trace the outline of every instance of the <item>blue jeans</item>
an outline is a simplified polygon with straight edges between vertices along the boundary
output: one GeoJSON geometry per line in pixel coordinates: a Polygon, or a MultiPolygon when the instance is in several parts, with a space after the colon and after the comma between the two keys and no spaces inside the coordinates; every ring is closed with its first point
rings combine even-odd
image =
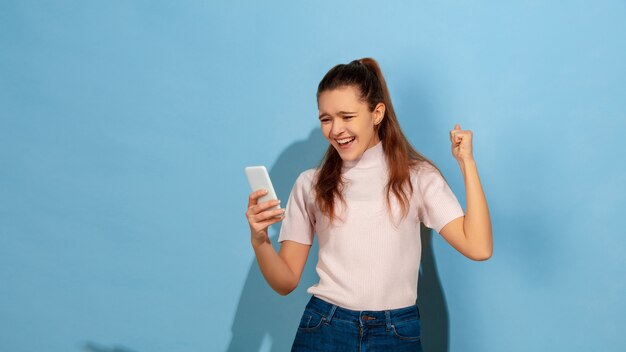
{"type": "Polygon", "coordinates": [[[422,352],[420,315],[417,305],[390,310],[374,311],[357,311],[343,308],[316,297],[312,296],[306,306],[298,327],[296,336],[291,351],[301,352],[320,351],[328,352],[333,351],[349,352],[354,351],[362,352],[385,351],[401,352],[405,351],[422,352]]]}

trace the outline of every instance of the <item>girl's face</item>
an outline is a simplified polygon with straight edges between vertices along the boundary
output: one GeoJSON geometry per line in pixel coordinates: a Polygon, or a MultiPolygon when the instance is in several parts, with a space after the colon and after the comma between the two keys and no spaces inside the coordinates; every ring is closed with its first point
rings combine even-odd
{"type": "Polygon", "coordinates": [[[324,135],[338,152],[342,160],[354,160],[360,158],[365,151],[379,142],[378,133],[373,129],[381,122],[384,115],[385,107],[382,102],[377,105],[373,111],[369,111],[368,104],[359,100],[358,90],[353,86],[347,86],[325,91],[320,94],[318,101],[319,117],[322,131],[324,135]]]}

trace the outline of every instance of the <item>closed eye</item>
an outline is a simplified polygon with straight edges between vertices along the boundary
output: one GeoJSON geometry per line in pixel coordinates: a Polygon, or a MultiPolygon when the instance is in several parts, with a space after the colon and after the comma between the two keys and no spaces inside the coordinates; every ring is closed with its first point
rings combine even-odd
{"type": "MultiPolygon", "coordinates": [[[[321,118],[320,121],[322,123],[326,123],[331,121],[331,118],[325,117],[326,118],[321,118]]],[[[351,116],[347,116],[345,115],[341,117],[345,120],[348,120],[353,118],[357,116],[355,115],[351,116]]]]}

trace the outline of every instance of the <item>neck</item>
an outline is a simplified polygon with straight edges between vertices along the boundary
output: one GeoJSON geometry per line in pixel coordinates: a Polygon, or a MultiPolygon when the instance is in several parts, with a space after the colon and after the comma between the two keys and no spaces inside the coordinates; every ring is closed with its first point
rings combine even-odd
{"type": "Polygon", "coordinates": [[[384,161],[384,154],[381,140],[380,142],[379,140],[375,145],[369,148],[359,157],[354,160],[343,160],[343,168],[346,169],[363,169],[379,167],[383,165],[384,161]]]}

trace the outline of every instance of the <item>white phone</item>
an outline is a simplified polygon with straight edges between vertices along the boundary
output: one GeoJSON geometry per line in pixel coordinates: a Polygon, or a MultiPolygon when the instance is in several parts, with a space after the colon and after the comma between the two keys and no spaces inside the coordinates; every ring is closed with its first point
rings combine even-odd
{"type": "MultiPolygon", "coordinates": [[[[249,166],[245,168],[245,171],[252,191],[256,191],[262,189],[268,190],[268,193],[261,197],[257,199],[258,203],[277,199],[277,197],[274,189],[268,172],[265,166],[249,166]]],[[[280,209],[280,205],[277,205],[269,209],[270,210],[276,209],[276,210],[280,209]]],[[[283,216],[281,215],[283,214],[275,216],[278,217],[283,216]]]]}

